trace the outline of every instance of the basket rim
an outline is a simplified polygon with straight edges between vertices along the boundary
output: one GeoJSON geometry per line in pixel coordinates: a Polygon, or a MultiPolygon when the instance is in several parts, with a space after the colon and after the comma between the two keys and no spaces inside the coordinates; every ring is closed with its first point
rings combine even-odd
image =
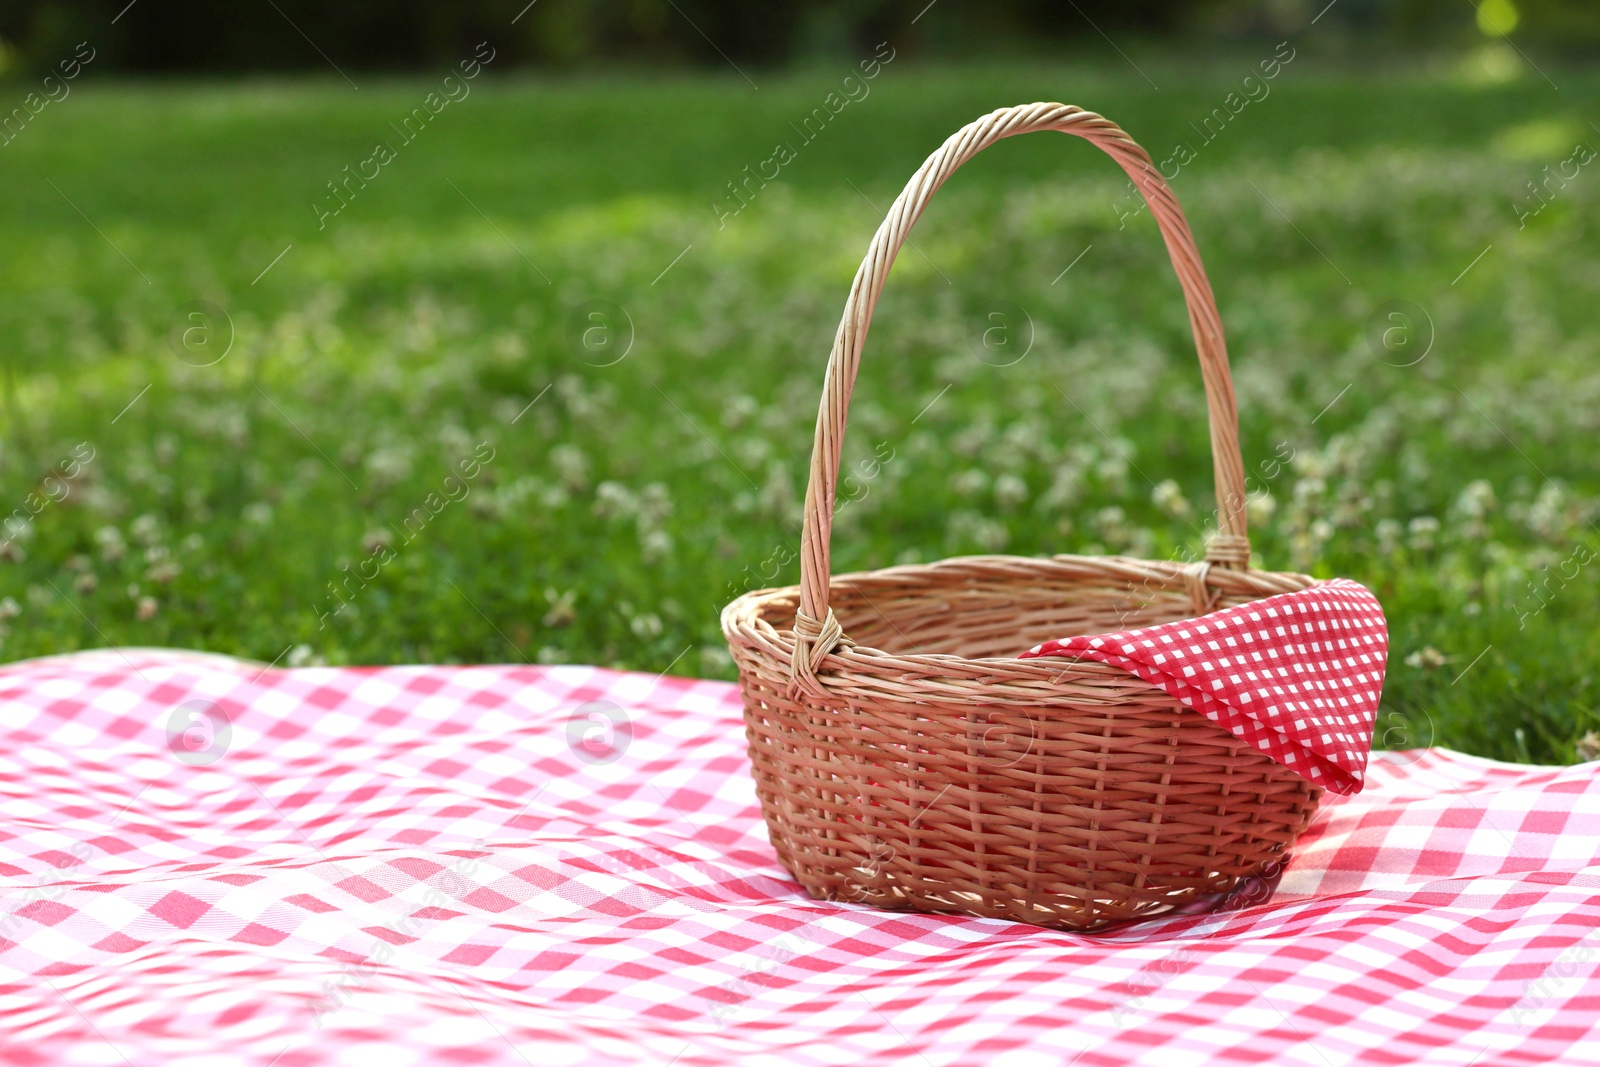
{"type": "MultiPolygon", "coordinates": [[[[948,557],[929,562],[855,571],[831,576],[831,586],[843,591],[854,585],[894,579],[913,580],[942,572],[1007,567],[1058,571],[1062,578],[1103,576],[1158,583],[1149,587],[1154,591],[1181,589],[1193,578],[1195,564],[1116,555],[1091,556],[1064,553],[1027,556],[988,554],[948,557]]],[[[835,667],[887,668],[934,675],[991,675],[1000,670],[1018,682],[1026,678],[1060,682],[1098,678],[1140,679],[1122,668],[1094,661],[1005,657],[968,657],[945,653],[891,652],[869,646],[842,643],[827,654],[843,661],[835,667]]],[[[796,640],[792,626],[779,629],[765,618],[771,606],[782,605],[781,613],[791,616],[803,590],[796,584],[751,590],[730,601],[720,613],[721,630],[730,644],[765,645],[767,653],[788,661],[796,640]]],[[[1248,602],[1307,588],[1327,581],[1300,572],[1208,568],[1202,580],[1223,595],[1246,596],[1248,602]]]]}

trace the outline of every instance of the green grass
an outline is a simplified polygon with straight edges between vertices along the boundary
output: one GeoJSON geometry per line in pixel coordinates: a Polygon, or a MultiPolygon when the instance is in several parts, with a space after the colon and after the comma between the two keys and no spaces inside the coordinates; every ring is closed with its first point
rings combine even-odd
{"type": "MultiPolygon", "coordinates": [[[[743,587],[796,581],[796,524],[823,366],[850,278],[882,211],[928,152],[965,121],[1004,103],[1061,98],[1111,115],[1162,160],[1181,139],[1199,148],[1173,185],[1188,211],[1229,331],[1247,463],[1271,495],[1254,509],[1257,565],[1359,578],[1385,601],[1394,638],[1380,743],[1443,744],[1504,759],[1572,760],[1575,740],[1596,725],[1595,553],[1599,512],[1600,165],[1588,165],[1519,231],[1512,203],[1581,141],[1600,145],[1600,73],[1548,68],[1486,86],[1441,61],[1387,73],[1294,61],[1208,145],[1193,128],[1271,51],[1197,63],[1140,57],[1152,83],[1121,63],[926,69],[899,57],[809,145],[792,130],[849,70],[738,76],[476,81],[319,232],[312,204],[347,163],[354,168],[439,81],[278,81],[231,85],[97,83],[89,75],[0,150],[0,351],[4,356],[0,498],[9,510],[63,489],[49,474],[86,442],[95,458],[0,554],[4,659],[106,645],[180,645],[294,663],[577,661],[729,678],[716,612],[743,587]],[[180,363],[168,336],[176,310],[200,299],[226,310],[233,346],[211,367],[180,363]],[[1396,299],[1420,305],[1432,323],[1432,349],[1413,367],[1380,359],[1367,338],[1396,299]],[[799,156],[723,229],[710,205],[785,139],[799,156]],[[625,310],[633,343],[619,363],[574,342],[594,301],[625,310]],[[338,615],[328,586],[362,567],[377,574],[338,615]],[[445,480],[477,448],[473,478],[445,480]]],[[[1211,501],[1203,403],[1179,291],[1147,214],[1119,228],[1120,172],[1081,141],[1037,137],[1004,143],[972,163],[943,190],[893,272],[863,362],[846,454],[849,466],[894,452],[836,523],[837,571],[972,552],[1118,551],[1166,557],[1193,550],[1211,501]],[[1036,338],[1025,360],[1001,369],[975,358],[973,338],[1003,301],[1026,310],[1036,338]]]]}

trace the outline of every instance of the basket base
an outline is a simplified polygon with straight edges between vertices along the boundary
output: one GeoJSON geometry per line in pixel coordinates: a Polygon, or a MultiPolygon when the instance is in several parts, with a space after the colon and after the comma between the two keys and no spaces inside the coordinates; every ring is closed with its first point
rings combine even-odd
{"type": "Polygon", "coordinates": [[[1171,887],[1169,899],[1149,898],[1130,910],[1125,899],[1113,897],[1054,904],[1019,899],[997,900],[979,893],[947,890],[928,883],[902,889],[894,885],[875,885],[872,871],[858,868],[862,881],[848,886],[845,892],[832,895],[807,892],[813,899],[862,904],[890,911],[974,916],[1079,932],[1103,932],[1146,921],[1178,915],[1237,910],[1270,902],[1288,857],[1268,861],[1258,870],[1244,876],[1222,880],[1204,879],[1191,886],[1171,887]]]}

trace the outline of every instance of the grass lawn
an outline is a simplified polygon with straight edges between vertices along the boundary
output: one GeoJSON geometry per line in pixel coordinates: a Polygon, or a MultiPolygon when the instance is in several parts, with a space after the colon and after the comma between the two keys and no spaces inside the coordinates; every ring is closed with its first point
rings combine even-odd
{"type": "MultiPolygon", "coordinates": [[[[1599,169],[1574,148],[1600,142],[1600,74],[1550,67],[1488,82],[1447,61],[1349,71],[1297,55],[1227,124],[1203,124],[1272,50],[1229,58],[1095,62],[928,69],[899,56],[807,143],[797,128],[853,68],[784,75],[627,77],[558,82],[481,76],[407,141],[395,129],[440,78],[119,84],[85,75],[0,150],[0,353],[4,357],[0,497],[14,520],[0,554],[1,659],[115,644],[198,647],[283,663],[583,662],[731,678],[716,613],[743,588],[796,581],[797,518],[822,370],[851,276],[884,209],[926,154],[963,123],[1002,104],[1059,98],[1112,116],[1163,161],[1184,141],[1192,157],[1176,177],[1230,333],[1259,565],[1361,579],[1386,603],[1394,639],[1380,745],[1440,744],[1500,758],[1565,762],[1598,719],[1595,552],[1600,549],[1599,169]],[[795,156],[735,214],[727,185],[770,158],[784,141],[795,156]],[[365,166],[377,175],[334,201],[327,183],[365,166]]],[[[1181,298],[1148,212],[1124,220],[1126,186],[1113,163],[1078,140],[1037,137],[1003,143],[961,171],[922,221],[880,304],[858,385],[846,455],[858,498],[837,519],[837,571],[979,551],[1177,554],[1195,546],[1212,495],[1203,402],[1181,298]],[[991,311],[1025,312],[1034,344],[1013,366],[977,358],[991,311]]],[[[29,87],[0,84],[8,109],[29,87]]]]}

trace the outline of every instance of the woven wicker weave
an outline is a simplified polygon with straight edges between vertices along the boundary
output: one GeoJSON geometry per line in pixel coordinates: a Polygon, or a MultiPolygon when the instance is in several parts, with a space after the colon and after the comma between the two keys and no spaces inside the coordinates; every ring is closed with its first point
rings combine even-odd
{"type": "Polygon", "coordinates": [[[813,897],[903,909],[963,913],[1082,930],[1157,914],[1202,896],[1223,893],[1282,856],[1307,823],[1321,793],[1311,784],[1162,691],[1120,669],[1091,662],[1014,658],[1042,640],[1174,621],[1310,585],[1307,575],[1248,571],[1244,482],[1233,393],[1219,315],[1186,219],[1146,153],[1111,121],[1076,107],[1042,103],[997,110],[951,136],[918,170],[877,231],[854,281],[828,364],[806,495],[799,586],[748,593],[726,607],[721,620],[741,677],[750,754],[760,801],[779,858],[813,897]],[[833,506],[848,406],[871,314],[897,252],[934,193],[961,164],[1001,138],[1047,129],[1082,136],[1115,158],[1140,189],[1159,225],[1187,301],[1207,396],[1218,503],[1218,531],[1203,562],[1188,564],[1113,557],[970,557],[829,578],[833,506]]]}

